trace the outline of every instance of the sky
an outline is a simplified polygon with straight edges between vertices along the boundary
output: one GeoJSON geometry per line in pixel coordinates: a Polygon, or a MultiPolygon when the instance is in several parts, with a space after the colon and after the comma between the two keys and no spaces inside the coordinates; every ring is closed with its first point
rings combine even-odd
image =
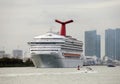
{"type": "Polygon", "coordinates": [[[47,32],[51,29],[55,32],[59,32],[60,30],[60,26],[62,26],[54,21],[56,19],[63,21],[64,21],[72,19],[75,21],[72,23],[67,25],[67,34],[72,36],[84,42],[84,33],[85,31],[96,30],[99,35],[100,33],[101,37],[101,46],[102,44],[101,50],[102,55],[104,55],[104,34],[105,30],[110,28],[113,29],[120,28],[120,0],[0,0],[0,50],[5,50],[6,52],[11,54],[13,49],[21,49],[25,51],[23,52],[29,52],[29,47],[27,43],[33,39],[33,37],[43,34],[47,32]]]}

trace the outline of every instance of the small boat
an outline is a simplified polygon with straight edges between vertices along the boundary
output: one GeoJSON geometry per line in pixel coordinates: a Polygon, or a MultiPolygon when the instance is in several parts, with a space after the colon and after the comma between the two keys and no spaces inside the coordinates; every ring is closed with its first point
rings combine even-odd
{"type": "Polygon", "coordinates": [[[115,67],[115,64],[111,63],[111,64],[106,65],[109,67],[115,67]]]}

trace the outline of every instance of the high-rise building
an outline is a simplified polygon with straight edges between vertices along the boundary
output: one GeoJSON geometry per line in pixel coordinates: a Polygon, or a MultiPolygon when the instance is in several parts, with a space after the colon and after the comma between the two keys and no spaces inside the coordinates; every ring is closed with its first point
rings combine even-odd
{"type": "Polygon", "coordinates": [[[105,30],[105,55],[112,59],[115,59],[115,30],[111,29],[107,29],[109,30],[105,30]]]}
{"type": "Polygon", "coordinates": [[[115,59],[120,61],[120,29],[116,29],[116,42],[114,43],[116,43],[115,47],[116,45],[115,49],[116,47],[115,51],[116,49],[115,54],[115,59]]]}
{"type": "Polygon", "coordinates": [[[4,57],[5,56],[5,52],[6,51],[2,50],[0,52],[0,58],[4,57]]]}
{"type": "Polygon", "coordinates": [[[115,60],[120,60],[120,29],[107,29],[109,30],[105,30],[105,55],[109,57],[108,58],[115,60]]]}
{"type": "Polygon", "coordinates": [[[96,55],[99,59],[101,56],[101,42],[100,38],[101,40],[100,35],[97,35],[96,38],[97,38],[96,41],[97,39],[96,46],[96,55]]]}
{"type": "Polygon", "coordinates": [[[5,57],[10,58],[10,54],[7,54],[4,50],[0,50],[0,58],[7,58],[5,57]]]}
{"type": "Polygon", "coordinates": [[[96,34],[96,30],[92,30],[94,31],[86,31],[85,34],[85,56],[98,56],[96,57],[100,58],[100,35],[98,35],[96,34]]]}
{"type": "Polygon", "coordinates": [[[23,57],[23,51],[21,50],[15,49],[17,50],[13,50],[13,57],[16,58],[22,59],[23,57]]]}

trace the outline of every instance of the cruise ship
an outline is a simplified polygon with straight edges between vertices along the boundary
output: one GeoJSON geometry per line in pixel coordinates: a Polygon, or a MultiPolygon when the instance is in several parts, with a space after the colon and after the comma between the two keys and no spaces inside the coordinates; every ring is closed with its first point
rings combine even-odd
{"type": "Polygon", "coordinates": [[[47,32],[46,34],[34,37],[33,40],[33,41],[28,42],[28,43],[30,47],[30,52],[32,61],[36,68],[42,68],[40,67],[49,68],[70,68],[79,67],[77,66],[82,67],[83,65],[83,54],[82,56],[83,50],[83,42],[76,39],[71,36],[67,36],[66,33],[66,24],[73,22],[73,20],[65,21],[67,22],[62,22],[58,20],[55,20],[56,22],[61,24],[61,29],[60,34],[52,32],[47,32]]]}

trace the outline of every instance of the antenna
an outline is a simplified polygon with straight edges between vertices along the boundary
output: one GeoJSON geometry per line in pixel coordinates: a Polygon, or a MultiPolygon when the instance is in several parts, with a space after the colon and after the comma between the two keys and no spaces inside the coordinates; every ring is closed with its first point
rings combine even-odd
{"type": "Polygon", "coordinates": [[[66,36],[66,24],[73,22],[73,20],[71,20],[64,22],[57,20],[54,21],[61,24],[61,30],[60,35],[66,36]]]}

